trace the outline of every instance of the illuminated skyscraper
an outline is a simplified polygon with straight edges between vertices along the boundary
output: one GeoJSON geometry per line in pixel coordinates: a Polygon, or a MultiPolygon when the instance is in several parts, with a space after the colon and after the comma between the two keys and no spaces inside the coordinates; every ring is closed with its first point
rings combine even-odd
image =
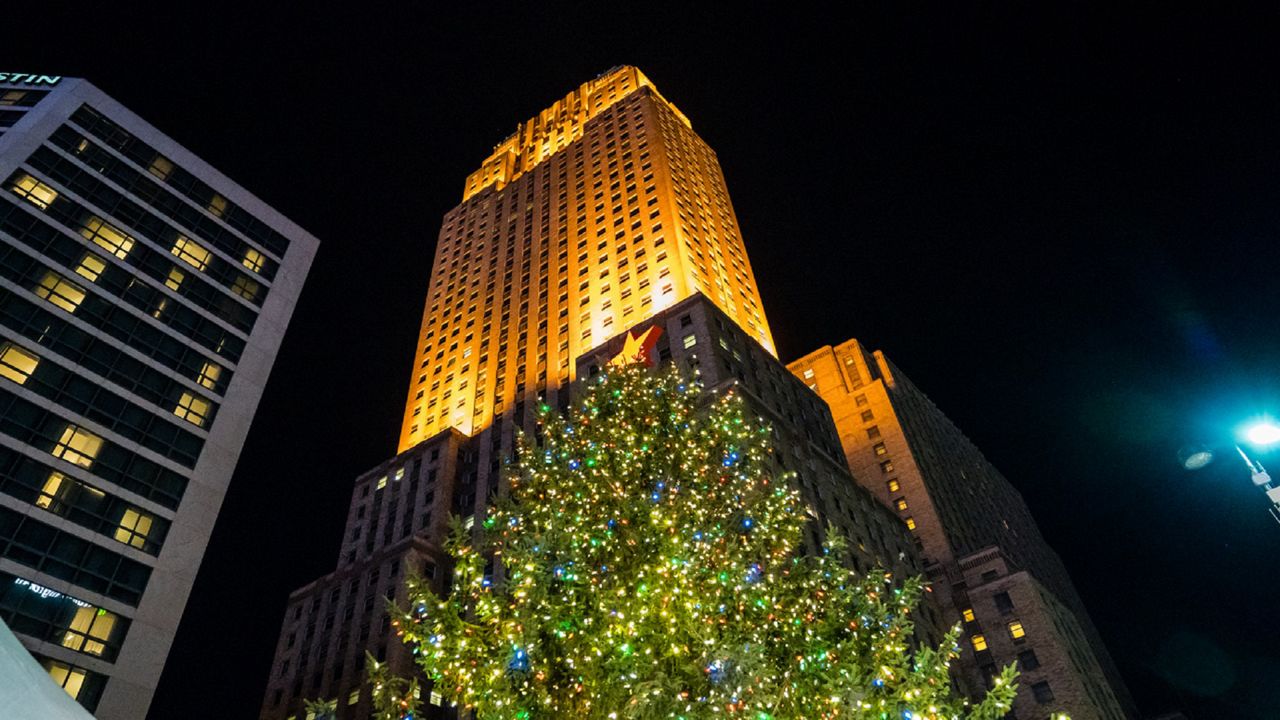
{"type": "Polygon", "coordinates": [[[445,216],[440,232],[398,446],[402,451],[448,427],[472,436],[505,416],[522,425],[518,408],[540,394],[554,400],[574,377],[573,359],[614,335],[696,292],[706,296],[755,340],[774,354],[773,343],[716,154],[693,131],[689,122],[635,67],[618,67],[585,84],[522,124],[467,178],[462,202],[445,216]]]}
{"type": "Polygon", "coordinates": [[[102,720],[135,720],[145,717],[245,437],[314,253],[317,240],[84,80],[0,72],[0,616],[61,685],[102,720]]]}

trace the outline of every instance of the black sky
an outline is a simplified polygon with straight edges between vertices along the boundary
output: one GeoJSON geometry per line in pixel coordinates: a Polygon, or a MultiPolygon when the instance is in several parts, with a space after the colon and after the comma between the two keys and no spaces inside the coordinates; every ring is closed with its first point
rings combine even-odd
{"type": "Polygon", "coordinates": [[[752,11],[655,5],[602,12],[602,2],[517,9],[484,2],[467,11],[354,9],[334,15],[296,3],[260,3],[249,10],[218,4],[142,17],[115,3],[99,13],[49,8],[5,20],[1,69],[86,77],[319,237],[323,242],[228,495],[150,718],[256,717],[287,592],[333,569],[352,478],[392,454],[439,220],[460,198],[464,178],[517,123],[611,65],[637,64],[719,155],[783,360],[853,336],[887,352],[1021,489],[1051,544],[1060,552],[1141,707],[1149,713],[1178,706],[1198,719],[1272,717],[1280,702],[1280,652],[1273,618],[1280,599],[1280,530],[1229,455],[1198,475],[1179,470],[1173,453],[1185,441],[1229,442],[1236,423],[1280,406],[1277,269],[1280,265],[1280,48],[1276,7],[1190,10],[1162,2],[1120,7],[885,2],[879,8],[774,4],[752,11]]]}

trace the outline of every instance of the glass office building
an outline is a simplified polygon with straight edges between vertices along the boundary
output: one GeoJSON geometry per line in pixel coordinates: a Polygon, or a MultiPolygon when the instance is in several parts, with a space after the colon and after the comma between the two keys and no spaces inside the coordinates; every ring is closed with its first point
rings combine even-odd
{"type": "Polygon", "coordinates": [[[248,428],[318,244],[317,240],[87,82],[77,79],[0,72],[0,616],[65,689],[103,720],[145,717],[248,428]]]}

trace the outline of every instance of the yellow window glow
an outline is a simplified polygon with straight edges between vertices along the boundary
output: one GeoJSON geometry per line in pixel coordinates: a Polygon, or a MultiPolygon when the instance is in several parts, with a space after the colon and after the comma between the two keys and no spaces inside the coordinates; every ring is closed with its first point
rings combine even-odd
{"type": "Polygon", "coordinates": [[[78,608],[62,640],[62,646],[93,655],[101,655],[106,648],[105,642],[109,640],[116,622],[117,616],[109,611],[91,606],[83,606],[78,608]]]}
{"type": "Polygon", "coordinates": [[[128,508],[124,512],[119,524],[114,534],[116,540],[140,549],[144,548],[148,536],[153,523],[153,517],[136,509],[128,508]]]}
{"type": "Polygon", "coordinates": [[[172,267],[165,282],[166,286],[175,292],[179,290],[184,279],[185,279],[185,275],[182,271],[175,267],[172,267]]]}
{"type": "Polygon", "coordinates": [[[207,266],[212,256],[211,252],[194,241],[184,236],[179,235],[171,249],[171,253],[198,270],[203,271],[207,266]]]}
{"type": "Polygon", "coordinates": [[[895,503],[896,508],[900,511],[908,509],[908,504],[905,498],[898,498],[895,503]]]}
{"type": "Polygon", "coordinates": [[[963,618],[967,622],[975,622],[975,614],[971,608],[967,608],[962,611],[963,618]]]}
{"type": "Polygon", "coordinates": [[[27,91],[15,90],[7,90],[0,93],[0,106],[12,106],[17,104],[23,100],[27,95],[27,91]]]}
{"type": "Polygon", "coordinates": [[[50,271],[45,273],[39,284],[34,290],[36,295],[69,312],[74,312],[85,297],[85,291],[81,288],[55,272],[50,271]]]}
{"type": "Polygon", "coordinates": [[[81,276],[92,282],[96,282],[101,273],[106,269],[106,261],[91,253],[86,253],[79,264],[76,269],[76,274],[81,276]]]}
{"type": "Polygon", "coordinates": [[[1011,637],[1016,640],[1025,637],[1025,631],[1020,621],[1016,620],[1008,623],[1008,629],[1011,637]]]}
{"type": "Polygon", "coordinates": [[[223,217],[227,211],[228,205],[228,201],[220,195],[214,194],[207,208],[209,212],[218,217],[223,217]]]}
{"type": "Polygon", "coordinates": [[[36,506],[43,508],[49,509],[53,502],[57,497],[59,492],[62,488],[66,478],[63,474],[55,471],[50,473],[41,491],[41,496],[36,499],[36,506]]]}
{"type": "Polygon", "coordinates": [[[209,412],[210,403],[206,400],[190,393],[184,392],[174,410],[174,414],[197,426],[204,426],[209,412]]]}
{"type": "Polygon", "coordinates": [[[987,650],[988,645],[983,634],[975,634],[971,636],[971,641],[974,651],[982,651],[987,650]]]}
{"type": "Polygon", "coordinates": [[[151,174],[163,180],[167,179],[173,170],[173,165],[170,160],[161,155],[157,155],[153,160],[148,169],[151,174]]]}
{"type": "Polygon", "coordinates": [[[19,384],[24,384],[36,368],[39,362],[39,357],[11,343],[6,342],[0,345],[0,375],[19,384]]]}
{"type": "Polygon", "coordinates": [[[260,272],[266,261],[265,255],[261,252],[253,248],[247,248],[242,263],[248,269],[256,273],[260,272]]]}
{"type": "Polygon", "coordinates": [[[24,174],[10,187],[13,191],[44,211],[58,196],[58,192],[51,187],[39,181],[29,174],[24,174]]]}
{"type": "Polygon", "coordinates": [[[53,680],[73,698],[77,698],[85,679],[85,672],[63,663],[52,661],[46,661],[46,668],[53,680]]]}
{"type": "Polygon", "coordinates": [[[118,228],[108,223],[96,216],[91,216],[81,230],[82,236],[122,259],[126,258],[134,245],[135,240],[118,228]]]}
{"type": "Polygon", "coordinates": [[[215,387],[219,378],[222,369],[219,365],[209,362],[205,362],[197,379],[198,382],[205,387],[211,389],[215,387]]]}
{"type": "Polygon", "coordinates": [[[235,278],[231,288],[232,292],[241,297],[247,300],[253,300],[257,295],[260,287],[258,283],[243,275],[239,275],[235,278]]]}
{"type": "Polygon", "coordinates": [[[898,492],[900,489],[900,484],[898,480],[894,479],[887,480],[887,483],[888,490],[891,492],[898,492]]]}
{"type": "Polygon", "coordinates": [[[917,526],[916,523],[912,517],[906,517],[904,521],[909,530],[915,530],[917,526]]]}
{"type": "Polygon", "coordinates": [[[104,442],[103,438],[73,424],[68,424],[64,430],[60,439],[51,452],[54,457],[62,458],[68,462],[84,467],[91,467],[104,442]]]}

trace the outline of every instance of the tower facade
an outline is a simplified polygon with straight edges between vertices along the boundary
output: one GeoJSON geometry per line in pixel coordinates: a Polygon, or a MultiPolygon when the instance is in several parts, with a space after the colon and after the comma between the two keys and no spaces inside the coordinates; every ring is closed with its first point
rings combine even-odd
{"type": "Polygon", "coordinates": [[[610,337],[696,292],[708,297],[753,338],[773,353],[773,342],[716,154],[694,133],[687,118],[635,67],[618,67],[586,83],[517,128],[466,180],[462,202],[445,216],[437,245],[399,441],[401,451],[449,427],[471,436],[512,414],[514,406],[540,395],[553,396],[576,376],[572,360],[610,337]]]}
{"type": "Polygon", "coordinates": [[[249,426],[318,243],[314,238],[84,80],[0,72],[0,617],[68,692],[103,720],[144,718],[249,426]]]}
{"type": "Polygon", "coordinates": [[[1043,717],[1052,710],[1064,709],[1076,720],[1120,720],[1133,715],[1132,700],[1058,556],[1045,541],[1020,494],[928,397],[879,351],[872,353],[855,339],[834,347],[826,346],[789,364],[789,369],[829,405],[848,466],[855,478],[896,514],[919,540],[947,625],[962,624],[967,636],[958,667],[972,690],[985,686],[1002,666],[1017,661],[1022,674],[1014,711],[1019,718],[1043,717]]]}

